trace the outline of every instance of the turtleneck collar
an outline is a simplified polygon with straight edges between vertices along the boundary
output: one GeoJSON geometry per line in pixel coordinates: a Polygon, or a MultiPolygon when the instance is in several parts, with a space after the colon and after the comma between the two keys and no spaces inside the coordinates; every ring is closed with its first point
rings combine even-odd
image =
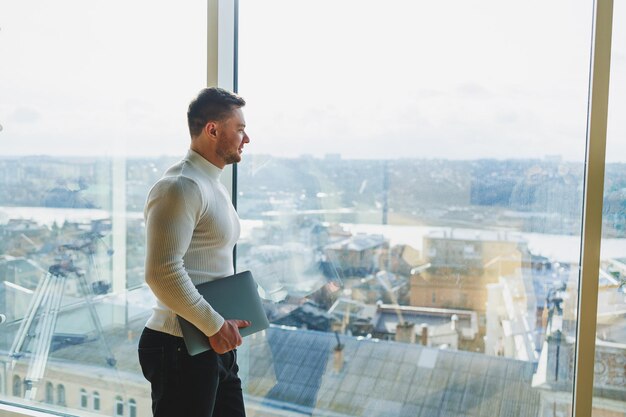
{"type": "Polygon", "coordinates": [[[219,180],[221,174],[223,170],[219,168],[204,158],[198,153],[191,149],[189,149],[186,158],[188,160],[194,165],[198,166],[200,170],[206,174],[212,179],[219,180]]]}

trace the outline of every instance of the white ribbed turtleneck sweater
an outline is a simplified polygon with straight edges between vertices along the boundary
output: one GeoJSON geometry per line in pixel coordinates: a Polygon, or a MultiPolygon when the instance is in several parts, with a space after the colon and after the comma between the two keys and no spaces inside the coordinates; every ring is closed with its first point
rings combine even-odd
{"type": "Polygon", "coordinates": [[[147,245],[145,280],[157,298],[157,303],[146,325],[148,328],[177,336],[182,336],[176,315],[180,315],[201,330],[208,336],[215,334],[225,321],[202,297],[196,289],[195,285],[233,274],[233,248],[240,234],[240,223],[228,192],[219,180],[222,170],[210,163],[197,153],[190,149],[185,158],[167,170],[164,175],[150,190],[144,211],[147,245]]]}

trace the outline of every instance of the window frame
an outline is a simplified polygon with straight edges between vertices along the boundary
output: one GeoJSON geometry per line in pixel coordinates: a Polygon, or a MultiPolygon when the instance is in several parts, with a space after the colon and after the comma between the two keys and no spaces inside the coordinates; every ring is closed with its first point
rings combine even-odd
{"type": "Polygon", "coordinates": [[[600,255],[602,232],[603,203],[607,126],[612,33],[613,11],[613,0],[595,0],[592,23],[592,46],[589,90],[587,132],[587,143],[585,157],[585,165],[581,248],[580,276],[578,294],[577,334],[575,347],[573,393],[573,417],[592,416],[593,400],[597,311],[599,284],[600,255]]]}

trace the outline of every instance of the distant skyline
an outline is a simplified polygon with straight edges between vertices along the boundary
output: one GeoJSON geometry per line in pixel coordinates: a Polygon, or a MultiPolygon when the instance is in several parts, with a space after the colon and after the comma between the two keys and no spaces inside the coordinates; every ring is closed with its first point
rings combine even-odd
{"type": "MultiPolygon", "coordinates": [[[[368,0],[314,1],[240,0],[239,91],[248,102],[245,111],[251,141],[243,155],[258,154],[292,157],[308,154],[318,157],[334,153],[346,158],[386,159],[401,158],[476,159],[542,158],[557,154],[567,161],[584,161],[592,8],[592,1],[531,1],[518,4],[481,0],[440,3],[394,0],[383,4],[368,0]]],[[[140,1],[85,2],[74,0],[51,3],[40,0],[4,0],[0,5],[0,98],[0,142],[3,155],[104,155],[151,156],[184,154],[189,142],[185,113],[189,100],[204,86],[206,75],[206,2],[164,4],[140,1]]],[[[626,5],[617,2],[615,8],[607,162],[626,161],[626,124],[620,116],[626,105],[626,5]]]]}

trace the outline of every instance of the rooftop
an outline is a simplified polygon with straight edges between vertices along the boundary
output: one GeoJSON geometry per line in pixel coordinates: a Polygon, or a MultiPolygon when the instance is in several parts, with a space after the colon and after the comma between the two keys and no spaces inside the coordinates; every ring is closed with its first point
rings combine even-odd
{"type": "Polygon", "coordinates": [[[448,229],[432,231],[424,238],[429,239],[437,239],[460,240],[490,242],[509,242],[526,243],[527,241],[520,233],[505,231],[495,231],[453,228],[448,229]]]}
{"type": "Polygon", "coordinates": [[[337,250],[362,251],[379,247],[385,244],[387,239],[382,235],[360,233],[346,239],[330,244],[325,247],[326,249],[337,250]]]}
{"type": "Polygon", "coordinates": [[[341,337],[343,366],[338,367],[335,361],[336,338],[334,334],[272,327],[265,334],[247,338],[247,348],[241,350],[242,368],[250,371],[246,380],[245,393],[281,403],[289,403],[316,416],[335,415],[379,417],[397,416],[414,417],[475,416],[536,416],[539,412],[540,391],[530,388],[534,365],[525,362],[465,352],[441,350],[414,345],[347,337],[341,337]]]}

